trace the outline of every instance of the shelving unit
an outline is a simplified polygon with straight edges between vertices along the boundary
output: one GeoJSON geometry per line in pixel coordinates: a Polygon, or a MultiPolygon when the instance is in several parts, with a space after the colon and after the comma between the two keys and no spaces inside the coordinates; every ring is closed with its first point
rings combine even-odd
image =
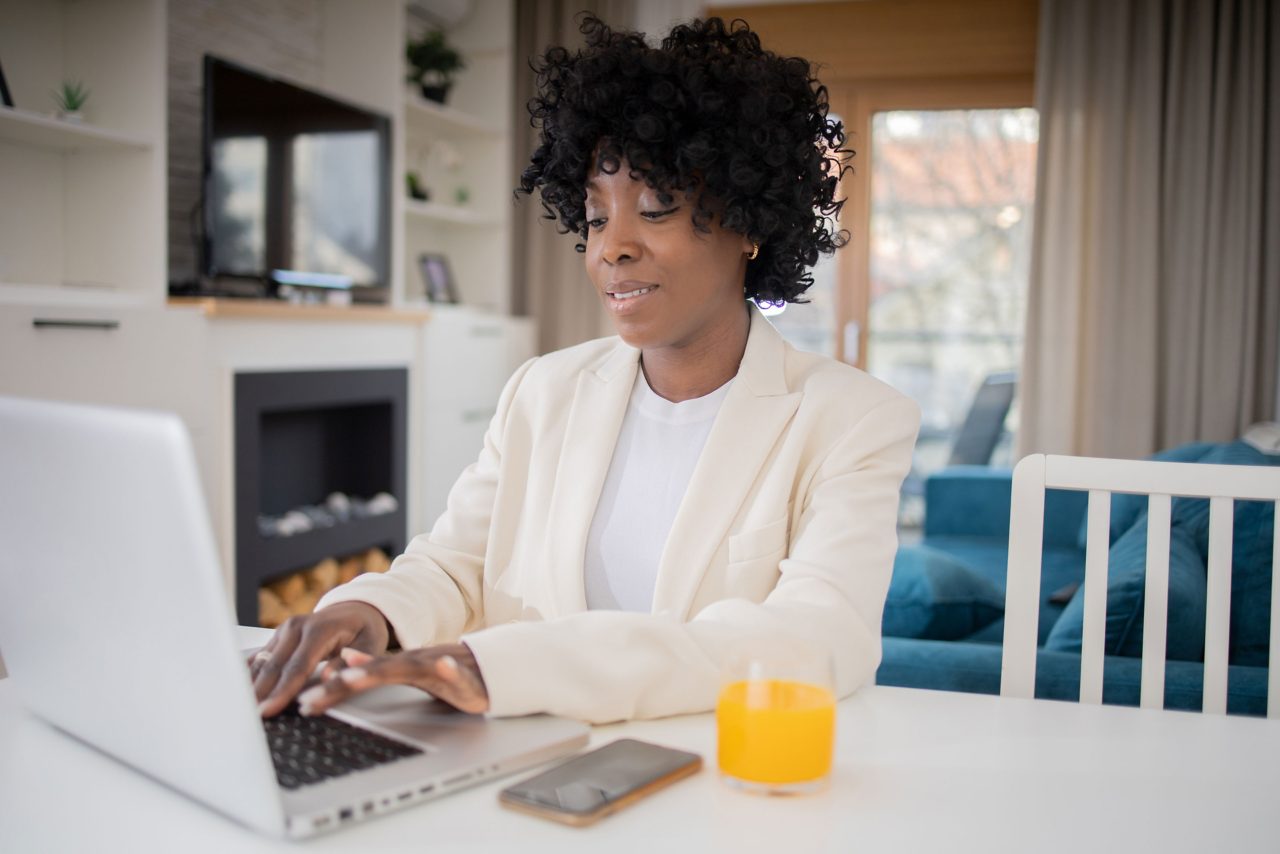
{"type": "Polygon", "coordinates": [[[0,292],[7,300],[58,300],[69,290],[96,292],[107,302],[122,299],[160,305],[166,292],[166,160],[165,107],[166,5],[164,0],[121,0],[111,3],[90,3],[73,0],[14,0],[6,5],[6,17],[23,25],[0,28],[0,57],[17,108],[0,108],[0,186],[5,186],[5,204],[0,207],[0,292]],[[41,113],[54,107],[49,93],[66,80],[81,80],[90,91],[82,125],[57,119],[41,113]]]}
{"type": "Polygon", "coordinates": [[[441,224],[467,225],[480,226],[501,224],[502,218],[498,212],[487,212],[461,206],[411,200],[405,202],[405,211],[408,216],[441,224]]]}
{"type": "MultiPolygon", "coordinates": [[[[514,0],[477,0],[449,37],[468,60],[446,106],[426,101],[403,84],[405,33],[422,24],[409,13],[409,1],[328,0],[273,5],[274,18],[218,3],[208,8],[165,0],[1,0],[0,57],[17,108],[0,108],[0,394],[175,411],[189,428],[219,548],[229,572],[236,553],[233,378],[239,372],[404,367],[409,380],[405,521],[370,520],[366,540],[395,544],[433,524],[457,475],[474,460],[500,390],[510,373],[535,352],[533,320],[509,317],[512,173],[509,124],[514,34],[514,0]],[[171,217],[168,195],[199,170],[193,114],[198,108],[195,71],[181,59],[210,50],[393,117],[391,306],[297,306],[250,300],[167,299],[171,229],[182,228],[195,199],[181,196],[171,217]],[[443,140],[459,154],[455,168],[434,161],[427,176],[436,192],[426,204],[407,199],[403,174],[420,148],[443,140]],[[426,306],[417,259],[423,251],[448,255],[462,304],[426,306]],[[68,79],[82,81],[92,91],[80,125],[53,118],[49,92],[68,79]],[[292,51],[316,59],[274,68],[269,58],[292,51]],[[296,29],[286,13],[295,6],[303,13],[296,29]],[[467,188],[467,204],[456,204],[460,185],[467,188]],[[260,27],[263,16],[276,21],[275,29],[260,27]]],[[[338,549],[325,532],[264,545],[268,552],[289,561],[308,561],[338,549]]]]}
{"type": "Polygon", "coordinates": [[[144,151],[151,149],[151,141],[144,137],[89,125],[75,123],[53,117],[12,108],[0,108],[0,140],[48,152],[75,153],[89,151],[133,150],[144,151]]]}
{"type": "Polygon", "coordinates": [[[470,135],[484,137],[497,137],[505,132],[503,128],[488,121],[459,109],[432,101],[412,92],[407,92],[404,98],[404,112],[406,124],[411,133],[443,133],[462,136],[470,135]]]}
{"type": "MultiPolygon", "coordinates": [[[[467,66],[457,77],[446,104],[426,100],[413,88],[406,89],[401,106],[403,171],[416,171],[431,196],[425,201],[401,198],[404,235],[402,264],[405,298],[413,303],[426,297],[417,259],[424,253],[441,253],[449,259],[461,305],[504,314],[510,311],[510,207],[512,189],[509,104],[511,93],[515,8],[510,0],[475,0],[470,11],[456,27],[445,31],[449,42],[462,53],[467,66]]],[[[405,37],[419,36],[429,26],[412,13],[411,4],[406,4],[405,37]]],[[[405,194],[403,177],[398,185],[405,194]]]]}

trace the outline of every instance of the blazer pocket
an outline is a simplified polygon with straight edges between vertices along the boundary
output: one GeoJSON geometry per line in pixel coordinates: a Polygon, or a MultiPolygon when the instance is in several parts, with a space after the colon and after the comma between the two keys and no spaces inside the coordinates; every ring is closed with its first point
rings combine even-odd
{"type": "Polygon", "coordinates": [[[762,527],[731,535],[728,540],[728,560],[730,565],[785,554],[788,544],[787,536],[788,518],[785,516],[762,527]]]}

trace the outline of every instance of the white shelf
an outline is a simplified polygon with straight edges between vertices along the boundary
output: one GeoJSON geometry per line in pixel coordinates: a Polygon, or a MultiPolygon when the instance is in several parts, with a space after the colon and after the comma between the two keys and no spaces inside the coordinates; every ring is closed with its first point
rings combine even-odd
{"type": "Polygon", "coordinates": [[[456,108],[434,102],[410,92],[405,95],[405,112],[408,129],[411,133],[433,136],[445,135],[462,136],[500,137],[505,133],[504,129],[495,124],[456,108]]]}
{"type": "Polygon", "coordinates": [[[405,200],[405,213],[415,218],[460,225],[486,226],[501,224],[501,217],[495,213],[482,211],[453,205],[413,200],[405,200]]]}
{"type": "Polygon", "coordinates": [[[148,140],[132,135],[87,124],[74,123],[39,114],[12,108],[0,108],[0,140],[51,151],[68,153],[80,151],[128,150],[145,151],[153,147],[148,140]]]}

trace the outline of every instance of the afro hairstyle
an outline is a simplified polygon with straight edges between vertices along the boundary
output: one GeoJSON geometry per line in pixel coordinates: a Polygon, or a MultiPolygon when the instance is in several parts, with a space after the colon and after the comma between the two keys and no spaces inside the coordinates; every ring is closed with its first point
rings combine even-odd
{"type": "Polygon", "coordinates": [[[640,33],[614,31],[596,17],[585,16],[579,24],[587,44],[576,52],[555,46],[530,64],[537,76],[537,93],[528,106],[539,143],[521,177],[516,194],[539,192],[546,217],[586,241],[585,184],[593,168],[613,174],[625,160],[632,176],[657,190],[665,204],[680,193],[694,199],[693,226],[704,232],[718,211],[721,225],[759,244],[759,256],[748,264],[744,296],[765,305],[799,301],[814,281],[809,271],[821,254],[830,254],[849,240],[836,223],[843,201],[835,197],[849,155],[841,123],[828,118],[828,97],[807,59],[782,57],[762,48],[759,37],[741,20],[704,19],[676,26],[657,48],[649,46],[640,33]]]}

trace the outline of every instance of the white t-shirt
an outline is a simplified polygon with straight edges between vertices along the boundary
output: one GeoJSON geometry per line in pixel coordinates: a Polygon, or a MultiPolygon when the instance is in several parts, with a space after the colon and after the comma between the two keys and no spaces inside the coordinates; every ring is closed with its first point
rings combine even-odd
{"type": "Polygon", "coordinates": [[[658,396],[648,385],[643,370],[639,370],[587,540],[585,556],[585,592],[588,609],[647,612],[651,610],[660,559],[677,512],[718,411],[733,380],[703,397],[675,403],[658,396]]]}

